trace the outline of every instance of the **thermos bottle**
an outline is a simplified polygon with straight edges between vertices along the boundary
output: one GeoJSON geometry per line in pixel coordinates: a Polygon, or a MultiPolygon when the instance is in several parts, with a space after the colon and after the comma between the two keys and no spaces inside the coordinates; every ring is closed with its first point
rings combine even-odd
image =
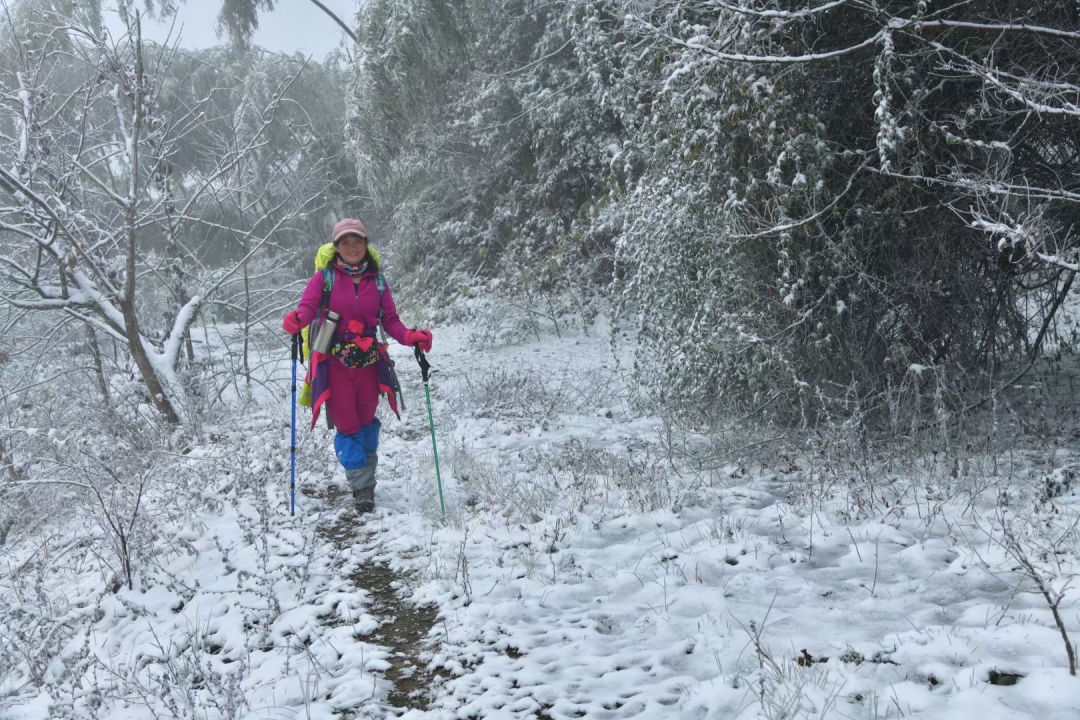
{"type": "Polygon", "coordinates": [[[325,319],[320,327],[314,342],[312,346],[313,350],[325,354],[328,352],[336,332],[337,327],[340,320],[340,315],[333,311],[328,311],[325,319]]]}

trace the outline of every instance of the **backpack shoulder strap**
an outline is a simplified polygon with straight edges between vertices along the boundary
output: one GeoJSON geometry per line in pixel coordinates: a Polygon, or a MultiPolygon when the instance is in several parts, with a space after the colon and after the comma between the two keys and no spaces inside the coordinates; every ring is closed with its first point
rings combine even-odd
{"type": "Polygon", "coordinates": [[[377,313],[377,317],[380,324],[382,320],[383,314],[382,301],[384,292],[386,288],[386,281],[383,273],[379,272],[376,277],[376,285],[378,292],[378,298],[379,304],[377,313]]]}
{"type": "Polygon", "coordinates": [[[328,308],[330,296],[334,282],[334,271],[329,267],[324,267],[321,271],[323,275],[323,287],[322,308],[324,312],[328,308]]]}

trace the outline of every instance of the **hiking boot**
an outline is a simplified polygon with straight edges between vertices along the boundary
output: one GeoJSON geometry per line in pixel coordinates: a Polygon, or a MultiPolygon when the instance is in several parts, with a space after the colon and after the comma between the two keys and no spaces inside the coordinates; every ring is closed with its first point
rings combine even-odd
{"type": "Polygon", "coordinates": [[[363,514],[372,512],[375,506],[374,497],[374,487],[369,488],[355,492],[354,497],[355,507],[358,513],[363,514]]]}

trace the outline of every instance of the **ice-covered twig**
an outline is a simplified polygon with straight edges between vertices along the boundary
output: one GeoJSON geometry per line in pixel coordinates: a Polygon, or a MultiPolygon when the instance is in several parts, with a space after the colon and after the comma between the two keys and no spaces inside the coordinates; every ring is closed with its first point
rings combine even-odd
{"type": "Polygon", "coordinates": [[[1019,563],[1027,577],[1033,581],[1045,599],[1064,642],[1068,658],[1070,675],[1077,676],[1077,664],[1075,651],[1070,641],[1066,627],[1060,613],[1060,606],[1064,598],[1068,583],[1059,590],[1055,590],[1047,580],[1042,572],[1035,567],[1012,531],[1007,522],[1001,521],[1005,541],[1004,546],[1007,552],[1019,563]]]}

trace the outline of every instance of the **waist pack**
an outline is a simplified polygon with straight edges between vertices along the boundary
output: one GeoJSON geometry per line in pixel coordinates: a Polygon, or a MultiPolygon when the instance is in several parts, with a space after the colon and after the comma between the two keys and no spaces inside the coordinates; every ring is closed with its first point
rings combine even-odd
{"type": "Polygon", "coordinates": [[[375,340],[376,332],[374,328],[366,329],[357,321],[352,320],[344,330],[339,333],[330,349],[331,354],[344,365],[351,368],[365,367],[377,363],[380,357],[381,347],[375,340]]]}

